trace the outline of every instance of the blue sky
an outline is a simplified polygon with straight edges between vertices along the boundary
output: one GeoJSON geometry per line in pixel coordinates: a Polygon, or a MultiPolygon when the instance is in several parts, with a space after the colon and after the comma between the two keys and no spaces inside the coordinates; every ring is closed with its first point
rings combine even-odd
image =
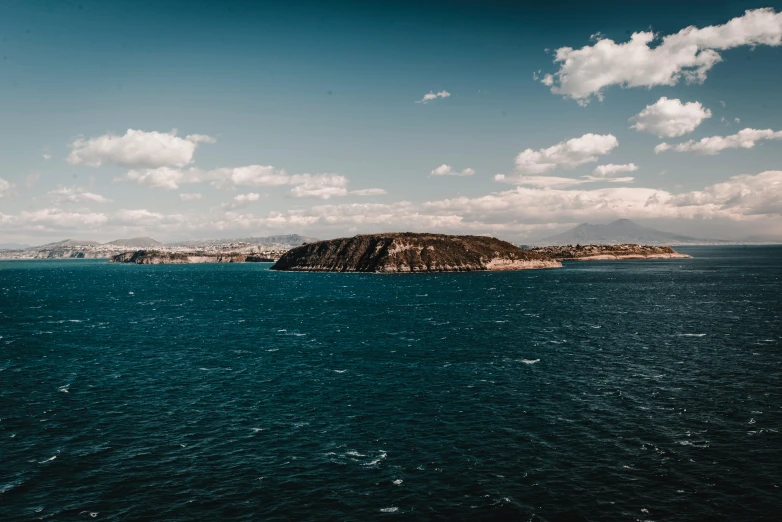
{"type": "Polygon", "coordinates": [[[223,4],[216,2],[33,2],[0,4],[0,242],[38,243],[70,237],[104,240],[145,234],[161,240],[296,232],[322,237],[391,230],[492,234],[515,241],[544,236],[584,221],[599,222],[625,217],[670,230],[702,236],[738,238],[756,234],[782,235],[782,133],[782,45],[782,2],[605,2],[597,6],[564,2],[532,6],[525,2],[256,2],[223,4]],[[657,39],[643,45],[648,61],[624,44],[639,32],[653,32],[657,39]],[[554,60],[558,49],[573,48],[569,65],[554,60]],[[646,108],[642,131],[631,127],[646,108]],[[702,32],[676,36],[689,25],[702,32]],[[599,176],[597,166],[620,166],[599,176]],[[429,93],[448,93],[418,104],[429,93]]]}

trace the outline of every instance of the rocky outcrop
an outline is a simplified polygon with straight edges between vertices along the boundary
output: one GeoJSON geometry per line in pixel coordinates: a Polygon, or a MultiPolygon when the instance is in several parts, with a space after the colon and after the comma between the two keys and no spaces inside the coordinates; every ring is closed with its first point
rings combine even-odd
{"type": "Polygon", "coordinates": [[[561,267],[560,263],[545,256],[494,238],[481,236],[458,236],[435,234],[398,233],[365,235],[315,242],[300,246],[285,253],[271,269],[276,270],[303,271],[399,273],[511,270],[561,267]]]}
{"type": "Polygon", "coordinates": [[[109,260],[110,263],[160,264],[180,264],[203,263],[233,263],[256,262],[272,262],[277,259],[258,254],[235,252],[170,252],[150,250],[141,250],[132,252],[127,252],[112,256],[109,260]]]}
{"type": "Polygon", "coordinates": [[[559,260],[616,260],[690,258],[691,256],[679,253],[669,246],[660,246],[629,244],[621,244],[619,245],[577,245],[536,247],[530,250],[548,257],[559,260]]]}

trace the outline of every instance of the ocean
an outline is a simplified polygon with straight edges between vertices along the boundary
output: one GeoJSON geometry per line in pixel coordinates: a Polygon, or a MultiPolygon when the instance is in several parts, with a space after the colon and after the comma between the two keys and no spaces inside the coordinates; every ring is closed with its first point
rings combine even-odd
{"type": "Polygon", "coordinates": [[[394,275],[273,272],[269,264],[125,265],[89,260],[0,262],[0,520],[530,520],[778,520],[782,499],[782,246],[680,247],[694,258],[681,260],[570,262],[561,269],[512,272],[394,275]]]}

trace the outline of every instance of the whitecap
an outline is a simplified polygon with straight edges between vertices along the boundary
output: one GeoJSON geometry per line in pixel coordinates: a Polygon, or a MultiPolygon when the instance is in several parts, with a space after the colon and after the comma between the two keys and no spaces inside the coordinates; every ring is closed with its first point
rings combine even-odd
{"type": "Polygon", "coordinates": [[[69,393],[69,388],[70,384],[66,384],[68,385],[61,386],[58,390],[60,392],[65,393],[69,393]]]}
{"type": "Polygon", "coordinates": [[[387,508],[382,508],[381,507],[380,512],[388,513],[392,513],[397,512],[399,508],[397,507],[389,507],[387,508]]]}
{"type": "Polygon", "coordinates": [[[340,373],[341,374],[346,372],[348,370],[332,370],[336,373],[340,373]]]}
{"type": "Polygon", "coordinates": [[[706,333],[680,333],[679,336],[688,337],[703,337],[707,335],[706,333]]]}
{"type": "Polygon", "coordinates": [[[374,460],[368,463],[362,464],[365,466],[373,466],[378,464],[386,458],[387,454],[388,453],[382,452],[380,456],[374,460]]]}
{"type": "Polygon", "coordinates": [[[528,359],[521,359],[521,363],[522,362],[529,365],[537,363],[541,360],[540,359],[536,359],[532,360],[528,359]]]}
{"type": "Polygon", "coordinates": [[[40,462],[40,464],[41,464],[53,461],[54,460],[58,457],[56,455],[50,458],[40,462]]]}
{"type": "Polygon", "coordinates": [[[261,431],[266,431],[267,428],[251,428],[254,433],[263,432],[261,431]]]}
{"type": "Polygon", "coordinates": [[[391,482],[395,485],[399,485],[403,483],[403,481],[402,479],[398,479],[391,482]]]}
{"type": "Polygon", "coordinates": [[[347,455],[358,457],[363,457],[367,456],[356,451],[351,450],[351,451],[346,452],[346,456],[347,455]]]}

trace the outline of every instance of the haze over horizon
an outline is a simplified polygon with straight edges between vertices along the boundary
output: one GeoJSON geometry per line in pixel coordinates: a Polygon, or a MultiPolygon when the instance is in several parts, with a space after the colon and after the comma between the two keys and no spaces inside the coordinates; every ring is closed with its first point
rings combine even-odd
{"type": "Polygon", "coordinates": [[[224,6],[207,2],[82,3],[7,2],[0,6],[2,49],[0,65],[0,151],[0,243],[40,244],[69,238],[102,241],[146,235],[160,241],[296,234],[324,239],[361,233],[397,231],[485,234],[516,241],[552,236],[581,223],[604,224],[622,218],[672,233],[704,238],[740,240],[752,236],[782,237],[782,25],[782,2],[607,2],[594,6],[576,2],[534,6],[504,1],[355,2],[239,2],[224,6]]]}

